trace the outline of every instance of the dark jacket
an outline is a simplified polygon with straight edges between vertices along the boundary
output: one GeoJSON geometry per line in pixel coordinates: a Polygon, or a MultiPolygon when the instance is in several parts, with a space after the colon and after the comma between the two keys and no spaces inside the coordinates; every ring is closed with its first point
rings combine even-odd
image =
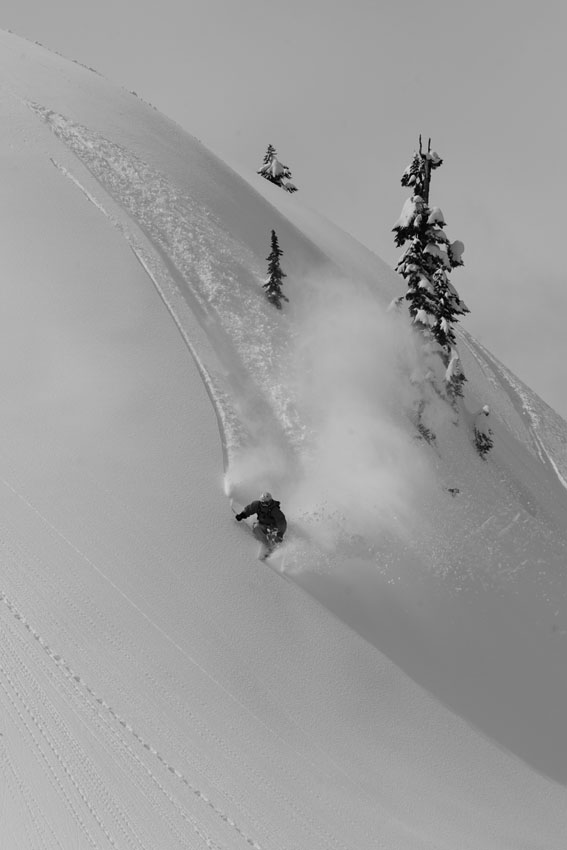
{"type": "Polygon", "coordinates": [[[287,522],[285,517],[280,508],[280,502],[275,500],[265,504],[256,499],[242,510],[241,515],[244,519],[256,513],[259,524],[264,526],[277,529],[278,534],[282,536],[285,532],[287,527],[287,522]]]}

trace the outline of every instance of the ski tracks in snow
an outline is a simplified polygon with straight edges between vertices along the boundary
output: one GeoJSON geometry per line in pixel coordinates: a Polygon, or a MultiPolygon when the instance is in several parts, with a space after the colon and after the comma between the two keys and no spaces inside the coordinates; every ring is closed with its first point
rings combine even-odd
{"type": "MultiPolygon", "coordinates": [[[[77,763],[88,778],[73,775],[76,768],[69,767],[69,761],[52,740],[51,730],[55,725],[66,740],[67,747],[78,750],[61,718],[51,709],[53,723],[48,726],[43,719],[48,703],[30,669],[18,660],[22,657],[21,647],[12,647],[4,634],[2,668],[5,679],[1,685],[37,747],[37,736],[31,728],[32,724],[37,729],[91,816],[112,847],[116,847],[117,843],[106,827],[89,800],[103,797],[103,806],[113,817],[114,824],[119,825],[122,837],[127,839],[130,846],[148,847],[137,834],[133,822],[108,793],[92,764],[79,751],[77,763]],[[38,701],[35,708],[29,697],[24,698],[7,668],[7,660],[5,656],[11,656],[21,669],[22,677],[27,680],[38,701]],[[12,688],[15,698],[8,693],[6,684],[12,688]],[[31,724],[26,722],[26,713],[31,724]],[[24,708],[18,709],[17,702],[24,708]]],[[[98,723],[107,726],[121,749],[126,750],[130,764],[126,775],[132,777],[132,763],[144,773],[183,822],[191,827],[204,844],[212,850],[221,850],[221,846],[201,827],[197,818],[187,813],[165,786],[153,770],[149,768],[116,730],[119,726],[142,748],[148,752],[196,798],[203,803],[255,850],[262,850],[261,846],[241,829],[231,817],[223,812],[201,789],[171,763],[101,696],[97,694],[76,670],[44,640],[5,594],[0,590],[0,600],[12,616],[41,648],[71,686],[87,695],[98,714],[98,723]]],[[[72,803],[61,782],[54,779],[72,814],[92,847],[99,847],[84,820],[72,803]]],[[[186,839],[186,833],[179,831],[170,820],[169,826],[176,833],[181,847],[186,839]]],[[[47,757],[38,746],[41,759],[47,763],[47,757]]],[[[51,774],[55,775],[53,768],[49,767],[51,774]]]]}

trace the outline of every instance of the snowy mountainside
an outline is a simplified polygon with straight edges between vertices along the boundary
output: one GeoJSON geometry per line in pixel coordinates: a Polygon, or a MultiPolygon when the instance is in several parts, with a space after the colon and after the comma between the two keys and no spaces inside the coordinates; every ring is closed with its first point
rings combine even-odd
{"type": "Polygon", "coordinates": [[[567,425],[464,332],[458,341],[469,382],[458,424],[445,402],[430,405],[435,444],[417,439],[409,378],[420,357],[403,320],[385,311],[401,284],[397,276],[363,246],[261,178],[244,180],[173,123],[93,73],[7,34],[0,34],[4,267],[0,376],[3,405],[0,499],[2,671],[2,828],[9,847],[271,848],[440,850],[563,846],[567,830],[565,734],[567,613],[565,589],[567,495],[562,476],[567,425]],[[267,487],[280,496],[291,524],[282,576],[256,562],[252,538],[233,522],[226,495],[245,502],[267,487]],[[261,293],[272,227],[281,241],[289,303],[280,315],[261,293]],[[488,402],[496,441],[487,461],[479,460],[471,441],[473,415],[488,402]]]}

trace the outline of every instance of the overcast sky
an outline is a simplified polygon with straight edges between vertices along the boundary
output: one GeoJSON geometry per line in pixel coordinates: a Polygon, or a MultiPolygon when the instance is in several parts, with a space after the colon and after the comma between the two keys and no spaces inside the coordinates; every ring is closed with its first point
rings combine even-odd
{"type": "Polygon", "coordinates": [[[96,0],[1,0],[0,26],[94,68],[112,81],[138,93],[201,140],[235,169],[248,174],[258,169],[268,142],[275,145],[282,161],[291,167],[302,202],[319,210],[393,265],[399,255],[390,233],[408,193],[398,183],[422,132],[445,161],[433,175],[430,201],[444,210],[449,238],[465,242],[465,269],[456,270],[451,279],[472,311],[462,324],[566,418],[567,280],[564,257],[567,49],[567,3],[563,0],[475,0],[397,0],[285,0],[96,0]]]}

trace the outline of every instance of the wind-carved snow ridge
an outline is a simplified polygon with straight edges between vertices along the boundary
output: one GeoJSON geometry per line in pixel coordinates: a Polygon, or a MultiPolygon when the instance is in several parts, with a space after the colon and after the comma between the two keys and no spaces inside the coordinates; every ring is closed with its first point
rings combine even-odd
{"type": "MultiPolygon", "coordinates": [[[[28,103],[29,108],[45,121],[58,138],[75,154],[112,198],[131,216],[152,244],[173,279],[177,297],[185,299],[220,357],[229,383],[242,381],[243,369],[234,369],[235,358],[246,365],[255,380],[244,387],[239,386],[236,396],[249,404],[249,410],[239,408],[239,418],[252,432],[251,439],[257,439],[254,409],[263,407],[262,421],[272,420],[271,427],[284,432],[284,438],[291,444],[301,442],[302,436],[294,400],[284,382],[278,379],[277,363],[285,362],[285,352],[291,335],[283,315],[273,316],[273,308],[258,297],[258,288],[263,273],[252,254],[223,230],[213,214],[174,186],[165,175],[154,169],[128,149],[35,103],[28,103]],[[251,279],[248,268],[258,269],[256,277],[251,279]]],[[[169,301],[170,312],[175,313],[169,301]]]]}

